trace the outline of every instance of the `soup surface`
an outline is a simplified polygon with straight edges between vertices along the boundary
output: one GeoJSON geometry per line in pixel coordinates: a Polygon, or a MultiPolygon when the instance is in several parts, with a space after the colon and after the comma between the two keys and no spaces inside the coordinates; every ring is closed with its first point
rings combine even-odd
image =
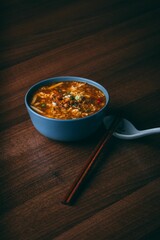
{"type": "Polygon", "coordinates": [[[30,105],[33,110],[42,115],[50,118],[63,119],[71,119],[82,118],[93,114],[103,108],[106,103],[106,99],[102,91],[97,88],[93,86],[83,82],[69,81],[65,81],[63,82],[53,83],[50,85],[44,86],[37,90],[33,96],[30,105]]]}

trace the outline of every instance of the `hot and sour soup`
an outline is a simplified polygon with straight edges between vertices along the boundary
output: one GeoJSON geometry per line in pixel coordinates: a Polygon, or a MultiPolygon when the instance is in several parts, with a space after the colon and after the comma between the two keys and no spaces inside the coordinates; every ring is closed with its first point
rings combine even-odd
{"type": "Polygon", "coordinates": [[[45,86],[43,86],[36,91],[33,95],[30,105],[33,110],[42,115],[46,117],[58,119],[71,119],[82,118],[93,114],[98,111],[104,107],[106,103],[106,99],[104,93],[99,89],[94,86],[84,82],[68,81],[58,82],[45,86]]]}

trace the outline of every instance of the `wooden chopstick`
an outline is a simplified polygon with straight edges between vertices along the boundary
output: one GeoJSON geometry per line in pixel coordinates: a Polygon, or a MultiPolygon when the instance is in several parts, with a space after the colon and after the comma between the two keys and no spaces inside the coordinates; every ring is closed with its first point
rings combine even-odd
{"type": "Polygon", "coordinates": [[[78,176],[75,180],[73,184],[62,202],[64,204],[68,205],[72,205],[73,201],[73,200],[77,194],[80,188],[90,172],[97,159],[97,158],[105,144],[110,140],[114,131],[118,125],[121,119],[121,118],[119,115],[115,117],[110,127],[106,132],[101,140],[98,144],[89,158],[86,165],[84,167],[78,176]]]}

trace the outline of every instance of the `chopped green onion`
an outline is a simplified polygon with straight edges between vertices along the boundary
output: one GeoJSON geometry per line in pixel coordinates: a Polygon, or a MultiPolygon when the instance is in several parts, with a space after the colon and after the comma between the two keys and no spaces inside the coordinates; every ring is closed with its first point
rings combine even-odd
{"type": "Polygon", "coordinates": [[[74,100],[74,96],[72,94],[70,97],[70,100],[74,100]]]}
{"type": "Polygon", "coordinates": [[[78,100],[76,101],[80,100],[81,96],[80,95],[76,95],[75,98],[75,100],[78,100]]]}
{"type": "Polygon", "coordinates": [[[46,106],[45,102],[44,104],[43,102],[41,105],[42,108],[45,108],[46,106]]]}

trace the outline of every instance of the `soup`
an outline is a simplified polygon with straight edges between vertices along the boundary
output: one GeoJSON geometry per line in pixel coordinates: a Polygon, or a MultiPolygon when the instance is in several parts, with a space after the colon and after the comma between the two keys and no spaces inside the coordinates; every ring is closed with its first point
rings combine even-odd
{"type": "Polygon", "coordinates": [[[33,110],[42,115],[46,117],[58,119],[74,119],[86,117],[93,114],[98,111],[104,107],[106,103],[106,99],[102,91],[95,87],[89,84],[84,82],[68,81],[53,83],[50,85],[44,86],[38,89],[34,94],[31,100],[30,106],[33,110]]]}

